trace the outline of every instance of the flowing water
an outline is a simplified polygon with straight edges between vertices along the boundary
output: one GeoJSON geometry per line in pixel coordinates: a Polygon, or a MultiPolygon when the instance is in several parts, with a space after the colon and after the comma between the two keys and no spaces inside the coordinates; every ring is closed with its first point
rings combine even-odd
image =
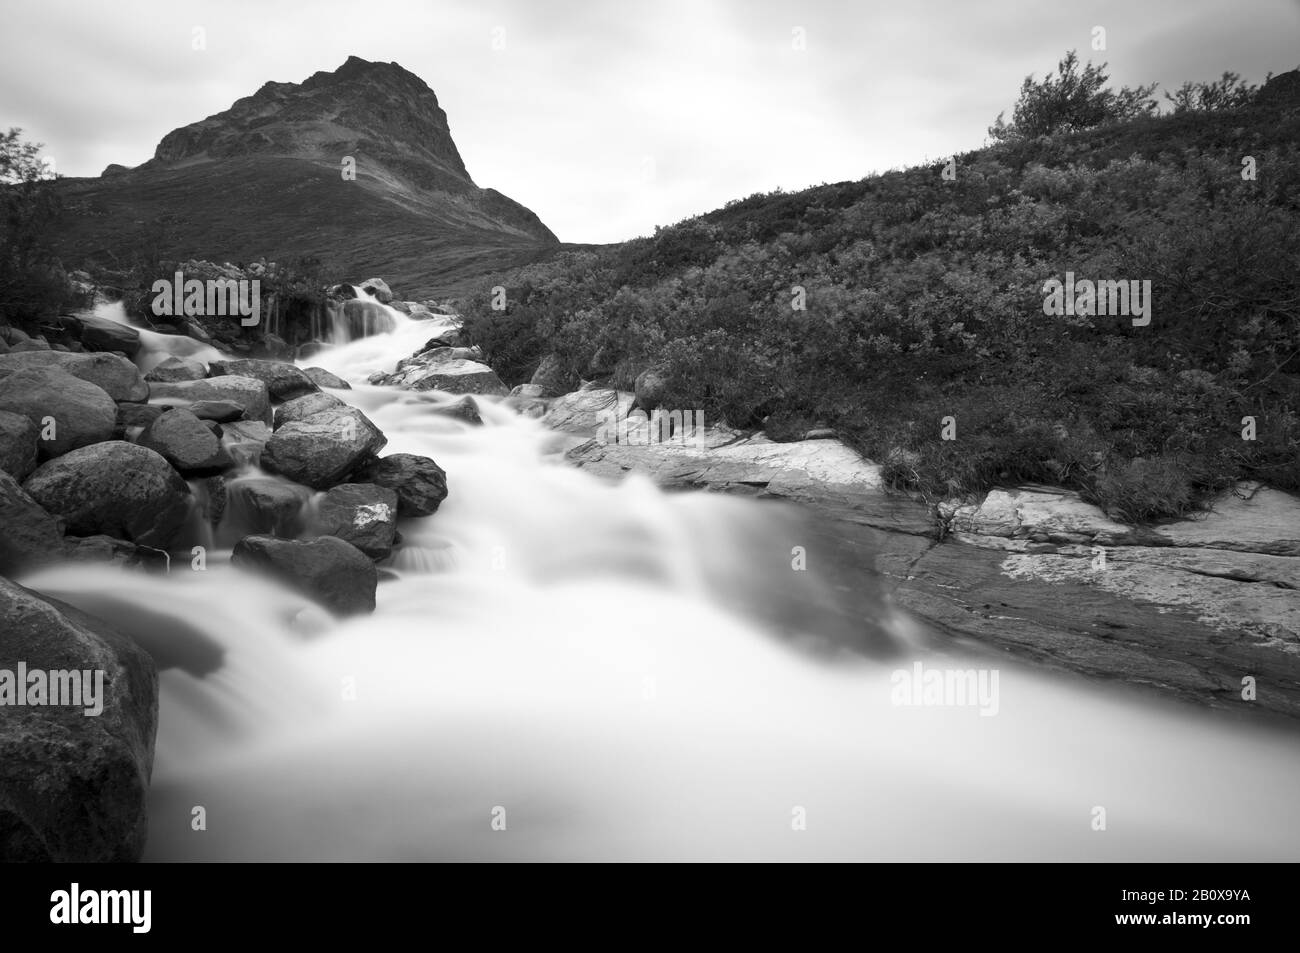
{"type": "MultiPolygon", "coordinates": [[[[373,616],[337,621],[277,584],[232,569],[225,549],[211,552],[205,572],[175,561],[168,577],[82,566],[49,569],[23,582],[111,619],[139,637],[164,667],[147,858],[156,860],[687,859],[1298,859],[1300,842],[1293,804],[1300,776],[1300,745],[1290,736],[1181,706],[1141,701],[1010,665],[1000,666],[996,715],[978,708],[893,705],[891,674],[919,660],[949,669],[989,665],[914,648],[917,627],[891,610],[868,573],[850,566],[859,583],[853,603],[811,563],[806,573],[791,571],[790,546],[811,526],[794,510],[710,494],[664,494],[640,477],[610,486],[562,464],[553,434],[492,399],[480,399],[482,428],[430,412],[453,397],[370,387],[365,378],[419,349],[435,328],[393,312],[392,332],[338,344],[309,360],[354,383],[336,395],[364,410],[389,438],[386,450],[429,455],[447,470],[450,495],[435,516],[402,522],[404,545],[384,569],[373,616]],[[811,651],[808,644],[829,633],[829,643],[870,651],[811,651]]],[[[150,334],[141,364],[155,362],[169,346],[209,357],[191,344],[150,334]]]]}

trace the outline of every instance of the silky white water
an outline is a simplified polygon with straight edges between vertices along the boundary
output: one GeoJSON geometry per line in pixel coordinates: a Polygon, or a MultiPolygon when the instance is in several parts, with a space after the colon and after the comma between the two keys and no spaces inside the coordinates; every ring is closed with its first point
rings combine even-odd
{"type": "Polygon", "coordinates": [[[870,643],[893,640],[899,654],[886,660],[800,649],[758,620],[779,614],[788,635],[815,637],[837,592],[818,578],[815,546],[803,575],[790,569],[790,543],[803,532],[798,513],[710,493],[666,495],[639,477],[611,486],[562,464],[554,435],[491,399],[480,399],[482,428],[429,412],[450,397],[370,387],[364,379],[416,351],[437,329],[395,313],[395,331],[335,348],[310,359],[354,384],[336,395],[360,407],[389,437],[384,451],[427,454],[447,470],[449,496],[435,516],[403,522],[404,547],[384,568],[375,615],[336,622],[297,594],[230,567],[219,552],[198,572],[176,560],[167,578],[82,566],[48,569],[23,583],[104,615],[140,638],[164,668],[147,859],[330,860],[515,859],[1300,859],[1293,803],[1300,780],[1300,744],[1289,736],[1181,705],[1140,702],[1008,664],[999,666],[997,710],[893,705],[890,675],[918,660],[943,669],[989,666],[914,648],[911,626],[873,595],[860,623],[870,643]]]}

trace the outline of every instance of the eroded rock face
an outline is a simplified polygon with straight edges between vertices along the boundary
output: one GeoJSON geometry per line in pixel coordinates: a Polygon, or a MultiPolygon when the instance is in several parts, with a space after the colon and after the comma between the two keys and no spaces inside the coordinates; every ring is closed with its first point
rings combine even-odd
{"type": "Polygon", "coordinates": [[[295,482],[317,489],[326,489],[344,481],[388,442],[381,431],[360,411],[346,405],[339,405],[281,425],[262,448],[261,463],[269,471],[280,474],[295,482]]]}
{"type": "Polygon", "coordinates": [[[543,423],[555,430],[594,436],[603,429],[611,418],[622,419],[626,417],[635,399],[633,394],[606,388],[588,388],[563,395],[553,401],[543,419],[543,423]]]}
{"type": "Polygon", "coordinates": [[[127,638],[80,611],[0,578],[0,616],[6,620],[4,636],[0,641],[0,671],[77,671],[103,706],[98,716],[87,716],[88,701],[83,692],[82,705],[6,705],[0,721],[0,862],[134,862],[142,856],[147,828],[146,806],[158,712],[158,676],[152,659],[127,638]]]}
{"type": "Polygon", "coordinates": [[[191,499],[188,485],[163,457],[152,450],[121,441],[108,441],[75,450],[39,466],[23,485],[26,492],[49,513],[64,520],[69,534],[79,536],[102,534],[165,550],[187,518],[191,499]]]}
{"type": "Polygon", "coordinates": [[[246,537],[236,544],[232,553],[232,563],[237,566],[269,575],[296,589],[338,615],[350,615],[374,612],[378,574],[373,562],[356,547],[333,536],[324,536],[308,541],[284,540],[257,535],[246,537]]]}
{"type": "Polygon", "coordinates": [[[117,405],[103,389],[54,367],[19,370],[0,376],[0,410],[25,416],[38,430],[40,437],[38,447],[41,458],[56,457],[75,449],[110,439],[113,435],[117,417],[117,405]]]}

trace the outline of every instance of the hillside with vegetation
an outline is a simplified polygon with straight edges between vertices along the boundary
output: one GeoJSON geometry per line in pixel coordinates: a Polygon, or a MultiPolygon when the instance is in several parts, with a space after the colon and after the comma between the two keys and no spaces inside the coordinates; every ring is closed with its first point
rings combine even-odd
{"type": "Polygon", "coordinates": [[[665,407],[702,409],[710,420],[794,440],[813,427],[830,427],[868,457],[884,462],[891,485],[938,499],[1020,482],[1069,486],[1124,521],[1149,521],[1184,513],[1240,478],[1288,489],[1300,489],[1300,75],[1290,71],[1254,88],[1230,73],[1216,83],[1184,84],[1159,108],[1150,87],[1110,91],[1103,67],[1081,67],[1072,53],[1044,80],[1027,79],[1009,122],[998,116],[986,147],[937,162],[792,193],[757,194],[620,245],[569,253],[486,280],[460,302],[470,336],[509,384],[525,382],[548,354],[574,379],[601,379],[630,390],[639,373],[654,369],[667,381],[665,407]],[[1056,316],[1044,314],[1044,283],[1069,273],[1093,280],[1151,280],[1153,311],[1146,327],[1121,316],[1056,316]],[[955,439],[942,439],[945,417],[955,418],[955,439]],[[493,309],[497,286],[506,288],[506,308],[493,309]]]}

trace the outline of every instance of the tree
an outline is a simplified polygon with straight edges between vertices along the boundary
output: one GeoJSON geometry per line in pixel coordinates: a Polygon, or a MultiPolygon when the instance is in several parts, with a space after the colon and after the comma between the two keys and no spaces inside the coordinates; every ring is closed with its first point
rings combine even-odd
{"type": "Polygon", "coordinates": [[[989,130],[990,137],[999,141],[1029,138],[1065,131],[1079,130],[1153,114],[1158,106],[1151,96],[1157,85],[1122,88],[1117,92],[1105,88],[1109,78],[1105,71],[1107,64],[1096,66],[1090,63],[1080,69],[1077,53],[1071,50],[1057,65],[1057,75],[1047,74],[1041,82],[1036,82],[1032,74],[1023,80],[1019,100],[1014,107],[1012,123],[1006,124],[1001,113],[989,130]]]}
{"type": "Polygon", "coordinates": [[[0,136],[0,320],[32,320],[57,311],[68,293],[61,267],[53,252],[51,241],[62,206],[51,185],[55,177],[40,156],[41,145],[23,141],[20,129],[13,128],[0,136]]]}
{"type": "Polygon", "coordinates": [[[1199,112],[1236,108],[1247,105],[1253,100],[1259,88],[1245,82],[1236,72],[1224,72],[1219,81],[1194,83],[1187,81],[1174,94],[1166,93],[1165,98],[1172,104],[1174,113],[1199,112]]]}

